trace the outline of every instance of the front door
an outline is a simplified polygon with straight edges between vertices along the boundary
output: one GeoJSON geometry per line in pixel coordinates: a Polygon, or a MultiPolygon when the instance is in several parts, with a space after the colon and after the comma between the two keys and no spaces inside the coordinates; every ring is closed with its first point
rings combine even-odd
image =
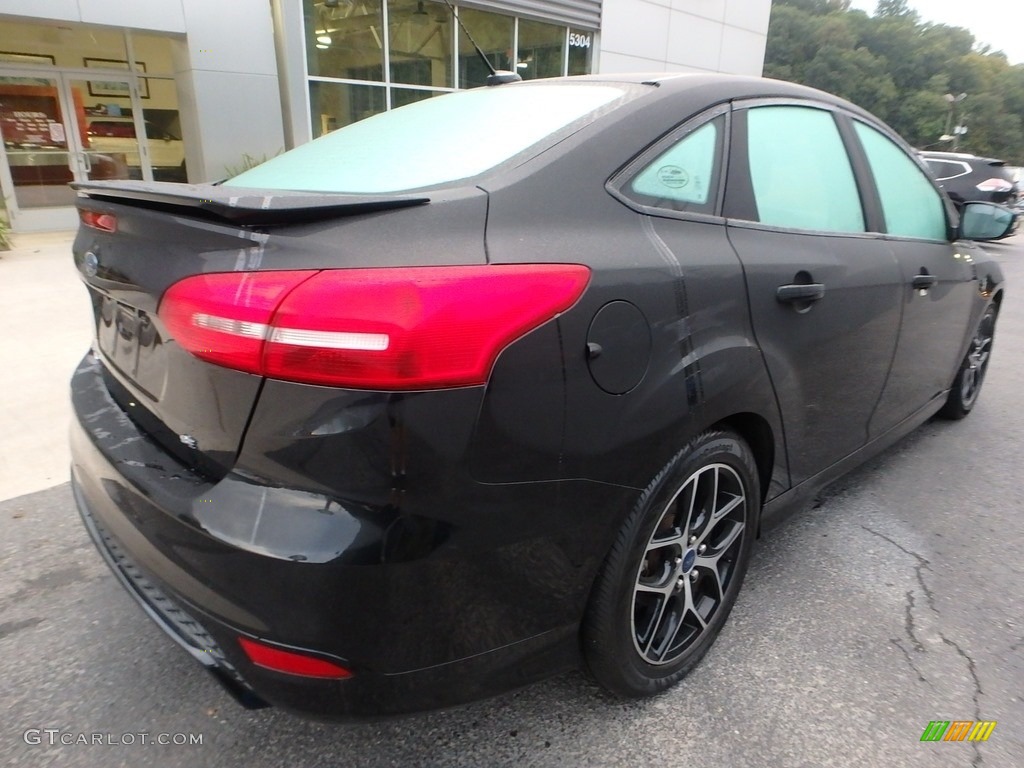
{"type": "MultiPolygon", "coordinates": [[[[75,193],[67,184],[74,181],[139,178],[152,178],[147,158],[140,151],[136,130],[127,131],[114,150],[96,146],[90,127],[97,117],[119,108],[104,104],[102,94],[123,92],[122,96],[131,94],[133,106],[138,104],[137,95],[124,74],[81,77],[65,73],[39,73],[0,69],[0,134],[3,144],[0,165],[0,183],[12,228],[22,231],[76,227],[77,221],[74,211],[75,193]]],[[[141,116],[141,107],[131,111],[141,116]]]]}
{"type": "Polygon", "coordinates": [[[856,120],[853,130],[864,151],[881,204],[889,246],[900,266],[902,278],[900,297],[902,316],[901,331],[889,378],[871,423],[871,437],[878,436],[944,395],[954,378],[964,352],[972,310],[977,304],[978,285],[969,246],[950,243],[948,222],[942,198],[922,169],[891,139],[869,125],[856,120]]]}

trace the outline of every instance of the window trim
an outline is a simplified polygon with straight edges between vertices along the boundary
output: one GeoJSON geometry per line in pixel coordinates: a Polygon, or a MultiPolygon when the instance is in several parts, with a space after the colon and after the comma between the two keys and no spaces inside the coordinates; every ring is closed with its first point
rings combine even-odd
{"type": "Polygon", "coordinates": [[[732,110],[729,103],[723,103],[686,120],[676,126],[636,155],[613,173],[604,186],[610,195],[635,212],[658,217],[719,223],[723,222],[722,210],[729,168],[732,110]],[[710,207],[711,212],[699,211],[685,211],[648,204],[632,196],[627,188],[629,183],[658,157],[687,136],[718,118],[722,118],[722,127],[716,143],[717,182],[711,193],[713,201],[710,207]]]}

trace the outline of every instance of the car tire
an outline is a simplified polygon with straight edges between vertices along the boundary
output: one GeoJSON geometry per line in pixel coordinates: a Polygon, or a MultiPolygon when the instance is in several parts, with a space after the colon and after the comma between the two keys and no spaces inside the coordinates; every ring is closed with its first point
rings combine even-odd
{"type": "Polygon", "coordinates": [[[732,432],[715,430],[697,436],[665,466],[648,486],[620,530],[596,580],[582,628],[583,650],[589,671],[599,684],[617,696],[637,698],[656,694],[679,682],[700,660],[716,639],[737,597],[750,557],[760,505],[760,485],[755,460],[747,444],[732,432]]]}
{"type": "Polygon", "coordinates": [[[993,345],[997,312],[995,305],[988,305],[980,321],[967,353],[960,366],[944,405],[938,414],[945,418],[955,420],[963,419],[971,412],[977,400],[987,369],[993,345]]]}

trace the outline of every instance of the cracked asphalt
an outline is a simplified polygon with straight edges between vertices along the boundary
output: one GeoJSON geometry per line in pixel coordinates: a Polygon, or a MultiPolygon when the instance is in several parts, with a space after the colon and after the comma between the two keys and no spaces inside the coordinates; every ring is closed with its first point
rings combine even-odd
{"type": "Polygon", "coordinates": [[[673,691],[647,702],[619,702],[602,696],[583,674],[568,674],[500,698],[444,712],[382,723],[341,725],[305,722],[280,711],[243,711],[146,619],[108,572],[82,530],[66,484],[0,503],[0,765],[131,766],[144,762],[162,766],[636,766],[645,765],[794,766],[977,766],[1012,768],[1024,765],[1024,506],[1019,485],[1024,475],[1024,413],[1020,406],[1024,367],[1024,236],[990,248],[1003,261],[1010,285],[997,330],[994,359],[975,413],[960,423],[933,421],[829,490],[819,500],[759,541],[738,605],[718,642],[695,672],[673,691]],[[26,729],[55,729],[76,736],[177,733],[202,735],[202,745],[170,746],[93,744],[26,744],[26,729]],[[995,720],[999,723],[986,743],[920,743],[920,736],[930,720],[995,720]]]}

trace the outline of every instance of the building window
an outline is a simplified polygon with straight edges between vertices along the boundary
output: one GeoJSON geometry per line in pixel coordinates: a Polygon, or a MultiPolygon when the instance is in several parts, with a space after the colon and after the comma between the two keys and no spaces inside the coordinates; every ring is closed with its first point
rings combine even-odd
{"type": "Polygon", "coordinates": [[[525,79],[531,79],[563,76],[565,66],[566,27],[534,21],[520,20],[518,38],[518,57],[515,70],[525,79]]]}
{"type": "Polygon", "coordinates": [[[308,74],[313,77],[383,81],[384,43],[383,12],[380,2],[337,3],[331,4],[304,0],[304,10],[308,74]]]}
{"type": "MultiPolygon", "coordinates": [[[[305,44],[310,105],[311,136],[316,137],[370,115],[457,89],[484,86],[489,72],[446,4],[437,0],[303,0],[305,44]]],[[[595,32],[575,29],[566,26],[455,5],[457,13],[494,70],[517,70],[525,80],[591,72],[591,47],[595,32]]]]}
{"type": "Polygon", "coordinates": [[[343,126],[384,111],[386,107],[386,96],[384,87],[376,85],[311,81],[309,85],[310,97],[310,110],[313,117],[312,134],[315,138],[343,126]]]}
{"type": "Polygon", "coordinates": [[[388,20],[390,71],[391,82],[445,88],[451,88],[454,84],[452,49],[453,23],[451,11],[442,3],[419,0],[388,0],[388,20]]]}
{"type": "Polygon", "coordinates": [[[568,40],[568,75],[582,75],[591,73],[594,36],[592,31],[569,29],[568,40]]]}
{"type": "MultiPolygon", "coordinates": [[[[462,23],[468,30],[493,68],[497,70],[513,70],[515,63],[513,59],[515,28],[515,18],[495,13],[459,7],[459,15],[462,23]]],[[[460,27],[459,34],[459,88],[470,88],[485,85],[487,76],[491,73],[480,59],[468,37],[460,27]]]]}

